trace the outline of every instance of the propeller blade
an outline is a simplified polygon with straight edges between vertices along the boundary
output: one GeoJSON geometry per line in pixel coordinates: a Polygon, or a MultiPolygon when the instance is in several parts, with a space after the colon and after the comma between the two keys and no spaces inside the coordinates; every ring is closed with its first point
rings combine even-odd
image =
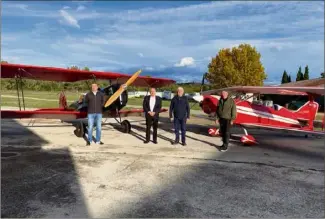
{"type": "Polygon", "coordinates": [[[107,107],[111,105],[123,92],[126,88],[134,82],[141,72],[141,70],[138,71],[132,75],[125,84],[125,86],[120,86],[120,87],[106,102],[104,106],[105,107],[107,107]]]}

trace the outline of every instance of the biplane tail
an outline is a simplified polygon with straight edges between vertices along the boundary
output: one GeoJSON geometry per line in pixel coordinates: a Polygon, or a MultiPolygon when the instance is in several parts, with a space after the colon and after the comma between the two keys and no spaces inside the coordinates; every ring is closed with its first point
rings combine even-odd
{"type": "Polygon", "coordinates": [[[297,110],[294,112],[297,117],[298,120],[308,122],[308,129],[309,127],[312,131],[313,129],[313,123],[316,118],[316,115],[318,111],[319,105],[318,103],[312,100],[307,102],[297,110]]]}
{"type": "Polygon", "coordinates": [[[67,102],[65,93],[63,91],[60,93],[59,100],[59,108],[67,109],[67,102]]]}

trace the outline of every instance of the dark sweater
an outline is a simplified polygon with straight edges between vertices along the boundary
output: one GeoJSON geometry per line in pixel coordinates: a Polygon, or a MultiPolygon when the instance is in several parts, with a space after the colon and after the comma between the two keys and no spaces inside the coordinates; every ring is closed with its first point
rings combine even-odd
{"type": "Polygon", "coordinates": [[[236,118],[236,105],[234,101],[231,97],[228,97],[226,100],[222,98],[220,98],[217,108],[216,116],[220,119],[221,118],[229,120],[235,120],[236,118]]]}
{"type": "Polygon", "coordinates": [[[188,100],[186,96],[182,96],[180,97],[177,95],[172,98],[169,111],[169,116],[171,119],[173,114],[175,116],[173,117],[179,119],[190,118],[190,109],[188,100]]]}
{"type": "Polygon", "coordinates": [[[88,114],[101,113],[102,113],[104,102],[104,94],[102,92],[98,91],[97,90],[96,96],[94,95],[92,91],[90,92],[88,92],[85,97],[85,102],[88,106],[87,105],[88,114]]]}

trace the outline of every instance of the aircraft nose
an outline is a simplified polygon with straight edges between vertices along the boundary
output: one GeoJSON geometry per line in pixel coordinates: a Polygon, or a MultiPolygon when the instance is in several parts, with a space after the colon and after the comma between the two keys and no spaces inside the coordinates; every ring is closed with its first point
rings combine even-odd
{"type": "Polygon", "coordinates": [[[196,102],[200,102],[199,103],[203,101],[203,96],[201,95],[195,95],[197,96],[193,96],[193,98],[196,102]]]}

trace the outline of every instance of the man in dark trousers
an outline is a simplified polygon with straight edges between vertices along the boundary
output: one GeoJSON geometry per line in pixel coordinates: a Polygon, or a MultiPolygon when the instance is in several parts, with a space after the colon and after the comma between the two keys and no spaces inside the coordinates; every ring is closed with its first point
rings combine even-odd
{"type": "Polygon", "coordinates": [[[143,102],[143,109],[145,114],[146,122],[146,139],[144,142],[145,144],[149,143],[150,139],[150,131],[152,125],[153,127],[153,143],[157,145],[157,131],[159,118],[159,114],[161,109],[162,102],[160,97],[156,95],[156,91],[155,87],[150,89],[150,94],[149,96],[145,96],[143,102]]]}
{"type": "Polygon", "coordinates": [[[176,135],[174,143],[173,141],[173,145],[179,144],[179,128],[181,131],[181,137],[182,145],[186,147],[186,140],[185,136],[186,132],[186,123],[189,118],[190,120],[190,109],[188,100],[186,96],[184,96],[184,89],[180,86],[177,90],[177,95],[172,98],[169,111],[169,116],[172,122],[172,118],[174,114],[174,123],[175,135],[176,135]]]}
{"type": "Polygon", "coordinates": [[[87,104],[88,116],[87,114],[88,120],[88,137],[87,146],[89,146],[93,140],[92,137],[94,122],[96,123],[96,136],[95,143],[98,144],[103,144],[103,142],[101,142],[101,129],[102,117],[102,113],[104,102],[104,94],[100,91],[98,89],[98,85],[96,84],[92,84],[92,91],[86,94],[85,99],[85,103],[87,104]]]}
{"type": "Polygon", "coordinates": [[[228,147],[230,136],[230,129],[233,122],[236,118],[236,105],[234,101],[231,97],[229,97],[227,92],[226,91],[222,91],[221,97],[218,104],[216,114],[216,121],[217,125],[219,123],[220,127],[219,132],[222,137],[223,144],[220,148],[220,151],[226,151],[228,147]]]}

